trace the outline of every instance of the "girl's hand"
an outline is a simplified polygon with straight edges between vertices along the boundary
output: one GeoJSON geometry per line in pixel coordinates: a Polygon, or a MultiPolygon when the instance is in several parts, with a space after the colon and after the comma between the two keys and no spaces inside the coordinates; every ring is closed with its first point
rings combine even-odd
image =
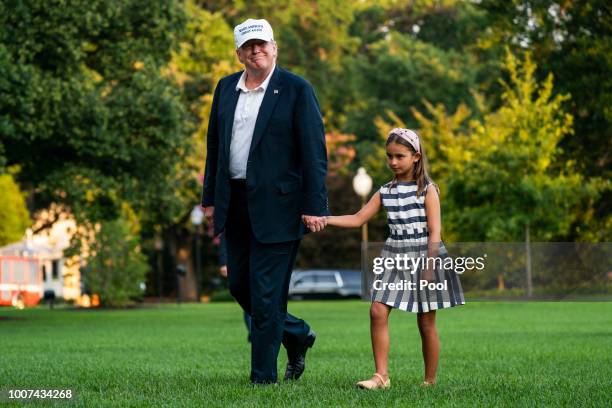
{"type": "Polygon", "coordinates": [[[421,278],[422,280],[426,280],[428,282],[434,282],[435,280],[435,275],[433,269],[426,266],[422,271],[421,278]]]}
{"type": "MultiPolygon", "coordinates": [[[[438,257],[441,240],[441,217],[440,202],[437,189],[434,184],[430,184],[426,190],[425,203],[425,208],[429,233],[428,240],[428,247],[427,256],[434,259],[438,257]]],[[[422,272],[422,279],[432,282],[436,281],[435,270],[427,265],[422,272]]]]}
{"type": "Polygon", "coordinates": [[[441,240],[441,217],[440,202],[437,190],[435,185],[430,184],[425,193],[425,209],[427,220],[427,225],[429,233],[428,239],[429,243],[439,243],[441,240]]]}

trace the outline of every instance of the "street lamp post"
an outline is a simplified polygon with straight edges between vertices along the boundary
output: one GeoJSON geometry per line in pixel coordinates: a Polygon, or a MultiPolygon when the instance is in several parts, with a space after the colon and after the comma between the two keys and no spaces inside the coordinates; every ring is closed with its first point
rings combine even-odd
{"type": "MultiPolygon", "coordinates": [[[[360,167],[357,173],[353,179],[353,187],[356,194],[360,196],[362,200],[362,207],[364,206],[366,201],[367,197],[371,191],[372,187],[372,179],[366,172],[365,168],[360,167]]],[[[362,225],[362,245],[367,245],[368,241],[368,235],[367,222],[362,225]]]]}
{"type": "MultiPolygon", "coordinates": [[[[361,197],[362,207],[364,206],[367,198],[372,188],[372,179],[363,167],[359,167],[357,173],[353,179],[353,186],[355,193],[361,197]]],[[[361,267],[364,272],[367,270],[367,264],[369,256],[368,251],[368,236],[367,221],[362,226],[362,240],[361,263],[361,267]]],[[[365,281],[362,281],[362,296],[365,297],[368,292],[363,290],[366,286],[365,281]]],[[[362,277],[366,277],[365,273],[362,277]]]]}
{"type": "Polygon", "coordinates": [[[202,225],[204,218],[204,213],[200,206],[201,205],[196,205],[193,209],[190,215],[191,222],[195,229],[195,238],[196,260],[195,271],[197,288],[196,289],[197,297],[197,301],[200,302],[201,272],[201,252],[199,236],[200,236],[200,226],[202,225]]]}

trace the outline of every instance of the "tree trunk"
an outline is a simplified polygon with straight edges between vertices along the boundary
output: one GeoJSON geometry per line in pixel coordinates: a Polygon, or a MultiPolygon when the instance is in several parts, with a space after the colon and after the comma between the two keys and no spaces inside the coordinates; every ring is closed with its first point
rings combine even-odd
{"type": "Polygon", "coordinates": [[[172,272],[175,282],[175,288],[179,292],[175,294],[179,301],[197,301],[197,282],[194,271],[193,258],[191,253],[192,245],[192,236],[183,228],[177,227],[172,230],[170,245],[171,251],[175,261],[175,268],[172,272]],[[176,277],[177,269],[184,267],[185,275],[176,277]]]}

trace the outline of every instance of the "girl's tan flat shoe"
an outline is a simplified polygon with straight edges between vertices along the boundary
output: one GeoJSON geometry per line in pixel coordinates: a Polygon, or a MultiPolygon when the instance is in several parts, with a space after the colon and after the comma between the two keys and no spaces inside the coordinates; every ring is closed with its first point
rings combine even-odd
{"type": "Polygon", "coordinates": [[[390,388],[390,379],[385,380],[380,374],[374,372],[372,379],[361,381],[356,384],[358,388],[363,389],[386,389],[390,388]]]}
{"type": "Polygon", "coordinates": [[[420,385],[420,387],[424,388],[433,387],[437,384],[435,382],[423,381],[420,385]]]}

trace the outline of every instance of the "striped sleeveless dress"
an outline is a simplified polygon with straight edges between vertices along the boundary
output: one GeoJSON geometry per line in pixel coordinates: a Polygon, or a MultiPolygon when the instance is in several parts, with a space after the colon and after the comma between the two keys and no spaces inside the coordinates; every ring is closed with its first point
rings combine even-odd
{"type": "Polygon", "coordinates": [[[390,234],[383,247],[381,257],[397,259],[398,255],[402,262],[374,276],[372,287],[372,301],[376,301],[404,311],[421,313],[465,304],[462,288],[457,275],[444,261],[451,261],[443,242],[436,245],[437,255],[428,258],[428,231],[425,207],[425,196],[429,188],[436,188],[429,183],[420,197],[416,197],[417,187],[416,182],[403,182],[391,181],[380,188],[381,201],[386,210],[390,234]],[[423,267],[429,265],[428,269],[423,267]]]}

